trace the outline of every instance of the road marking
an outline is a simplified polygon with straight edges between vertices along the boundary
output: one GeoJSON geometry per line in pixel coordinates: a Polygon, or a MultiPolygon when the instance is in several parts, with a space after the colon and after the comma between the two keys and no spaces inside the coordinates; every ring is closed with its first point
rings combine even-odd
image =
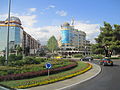
{"type": "Polygon", "coordinates": [[[11,90],[4,87],[0,86],[0,90],[11,90]]]}
{"type": "MultiPolygon", "coordinates": [[[[101,71],[101,67],[99,66],[98,65],[99,69],[99,70],[95,75],[88,78],[76,83],[72,84],[68,86],[66,86],[55,90],[62,90],[66,88],[71,87],[73,86],[81,83],[91,79],[98,75],[101,71]]],[[[92,62],[92,64],[93,64],[93,63],[92,62]]],[[[95,63],[95,65],[96,65],[96,64],[95,63]]]]}

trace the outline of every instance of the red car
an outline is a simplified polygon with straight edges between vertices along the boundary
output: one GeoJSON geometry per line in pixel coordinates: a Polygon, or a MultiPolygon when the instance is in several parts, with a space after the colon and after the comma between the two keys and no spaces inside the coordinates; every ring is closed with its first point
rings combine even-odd
{"type": "Polygon", "coordinates": [[[109,65],[113,66],[113,61],[110,59],[104,58],[100,60],[99,63],[101,65],[105,65],[103,66],[109,65]]]}

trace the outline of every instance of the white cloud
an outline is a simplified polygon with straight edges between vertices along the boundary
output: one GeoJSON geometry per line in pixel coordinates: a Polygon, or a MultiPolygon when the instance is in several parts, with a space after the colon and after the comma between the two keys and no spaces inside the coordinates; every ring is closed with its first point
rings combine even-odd
{"type": "Polygon", "coordinates": [[[61,11],[58,11],[55,13],[61,16],[67,16],[67,12],[63,10],[59,10],[61,11]]]}
{"type": "MultiPolygon", "coordinates": [[[[17,13],[11,13],[11,17],[12,16],[18,17],[21,21],[23,26],[25,26],[30,27],[34,25],[37,21],[36,17],[38,16],[34,15],[21,15],[17,13]]],[[[6,20],[8,16],[8,14],[0,14],[1,19],[0,17],[1,20],[6,20]]]]}
{"type": "Polygon", "coordinates": [[[46,10],[57,7],[54,5],[50,5],[46,8],[45,7],[46,10]]]}
{"type": "MultiPolygon", "coordinates": [[[[60,35],[60,27],[58,26],[51,26],[39,27],[35,27],[35,25],[37,22],[37,18],[36,17],[38,16],[34,15],[21,15],[17,13],[11,13],[11,16],[14,16],[20,18],[21,22],[22,22],[22,26],[26,32],[36,39],[36,40],[40,40],[41,44],[46,44],[47,40],[53,35],[57,36],[56,37],[57,39],[60,35]]],[[[4,20],[7,18],[7,14],[0,14],[1,19],[4,20]]]]}
{"type": "Polygon", "coordinates": [[[30,13],[31,12],[35,12],[36,10],[36,8],[29,8],[30,13]]]}
{"type": "Polygon", "coordinates": [[[0,21],[3,20],[3,21],[7,19],[8,15],[9,14],[0,14],[0,21]]]}
{"type": "Polygon", "coordinates": [[[39,13],[43,15],[44,13],[45,12],[41,12],[39,13]]]}
{"type": "Polygon", "coordinates": [[[88,41],[89,39],[92,43],[96,43],[95,42],[94,38],[96,38],[100,32],[99,27],[100,29],[100,24],[90,24],[85,22],[75,21],[75,28],[85,32],[86,33],[86,37],[88,41]]]}
{"type": "Polygon", "coordinates": [[[21,16],[20,15],[16,16],[19,17],[22,22],[23,26],[31,27],[36,23],[37,23],[36,15],[25,15],[21,16]]]}
{"type": "MultiPolygon", "coordinates": [[[[35,37],[41,41],[41,43],[47,44],[46,43],[47,41],[53,34],[57,39],[61,36],[60,31],[60,26],[44,26],[46,27],[42,27],[34,28],[35,27],[31,28],[31,27],[25,30],[29,30],[29,34],[30,33],[35,37]]],[[[98,35],[100,31],[99,28],[100,25],[98,24],[92,24],[86,23],[89,21],[85,22],[87,21],[83,22],[77,21],[75,23],[75,28],[85,32],[87,36],[86,36],[88,41],[89,40],[92,42],[90,43],[95,43],[94,37],[95,39],[98,35]]]]}
{"type": "MultiPolygon", "coordinates": [[[[42,44],[46,44],[47,40],[53,35],[55,35],[57,39],[60,37],[60,26],[49,26],[39,27],[35,27],[35,25],[38,21],[37,20],[37,16],[35,15],[21,15],[17,13],[12,13],[11,16],[15,16],[20,18],[22,22],[22,27],[23,25],[24,30],[36,39],[40,40],[42,44]]],[[[92,43],[96,42],[94,40],[95,37],[97,37],[100,31],[99,28],[100,25],[98,24],[89,24],[88,21],[81,21],[83,22],[79,21],[75,21],[75,28],[80,30],[86,32],[87,36],[87,39],[91,41],[92,43]]],[[[0,14],[1,19],[4,20],[7,18],[7,14],[0,14]]]]}
{"type": "Polygon", "coordinates": [[[40,40],[42,44],[46,44],[47,40],[53,35],[55,35],[57,39],[59,38],[60,34],[60,27],[56,26],[47,26],[43,27],[37,27],[39,28],[31,27],[24,27],[25,30],[29,30],[27,32],[31,35],[37,39],[39,39],[40,40]]]}
{"type": "Polygon", "coordinates": [[[55,8],[55,6],[54,5],[50,5],[49,8],[55,8]]]}

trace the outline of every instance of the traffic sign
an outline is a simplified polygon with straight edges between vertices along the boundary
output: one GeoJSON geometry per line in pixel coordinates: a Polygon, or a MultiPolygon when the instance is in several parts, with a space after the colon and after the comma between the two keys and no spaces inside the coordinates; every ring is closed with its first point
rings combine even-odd
{"type": "Polygon", "coordinates": [[[48,70],[48,77],[50,73],[49,69],[53,66],[49,63],[45,63],[47,64],[45,65],[48,70]]]}
{"type": "Polygon", "coordinates": [[[47,69],[49,69],[53,66],[49,63],[45,63],[47,64],[45,65],[47,69]]]}

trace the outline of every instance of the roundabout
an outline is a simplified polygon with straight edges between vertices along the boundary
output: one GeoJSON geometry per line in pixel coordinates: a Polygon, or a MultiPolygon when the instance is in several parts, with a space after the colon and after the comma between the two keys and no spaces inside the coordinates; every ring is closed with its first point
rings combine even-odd
{"type": "Polygon", "coordinates": [[[66,89],[77,85],[84,82],[93,78],[101,72],[101,70],[100,66],[96,65],[97,64],[90,63],[91,66],[92,64],[92,69],[90,69],[90,70],[86,72],[76,76],[76,77],[71,78],[58,82],[46,85],[35,87],[29,89],[32,90],[49,90],[47,89],[52,90],[61,90],[65,89],[66,90],[66,89]]]}
{"type": "Polygon", "coordinates": [[[48,76],[45,75],[45,76],[36,77],[28,79],[26,78],[27,79],[16,80],[12,80],[0,82],[0,84],[2,84],[8,86],[12,88],[27,88],[31,89],[31,87],[40,86],[41,88],[41,85],[45,86],[51,84],[51,83],[53,84],[58,82],[59,80],[60,82],[68,79],[71,79],[72,77],[79,76],[79,75],[84,73],[92,68],[92,65],[91,64],[78,61],[77,60],[77,63],[74,61],[73,62],[72,60],[73,64],[62,67],[61,66],[58,70],[57,68],[55,69],[49,69],[51,70],[49,71],[54,73],[48,76]],[[55,71],[56,72],[56,69],[58,73],[53,74],[55,73],[52,71],[55,71]],[[60,71],[63,69],[63,70],[61,73],[60,71]],[[76,64],[79,63],[78,64],[78,65],[76,64]],[[74,66],[76,65],[78,66],[74,66]],[[68,67],[68,71],[67,69],[68,67]],[[58,71],[59,69],[59,73],[58,71]]]}

